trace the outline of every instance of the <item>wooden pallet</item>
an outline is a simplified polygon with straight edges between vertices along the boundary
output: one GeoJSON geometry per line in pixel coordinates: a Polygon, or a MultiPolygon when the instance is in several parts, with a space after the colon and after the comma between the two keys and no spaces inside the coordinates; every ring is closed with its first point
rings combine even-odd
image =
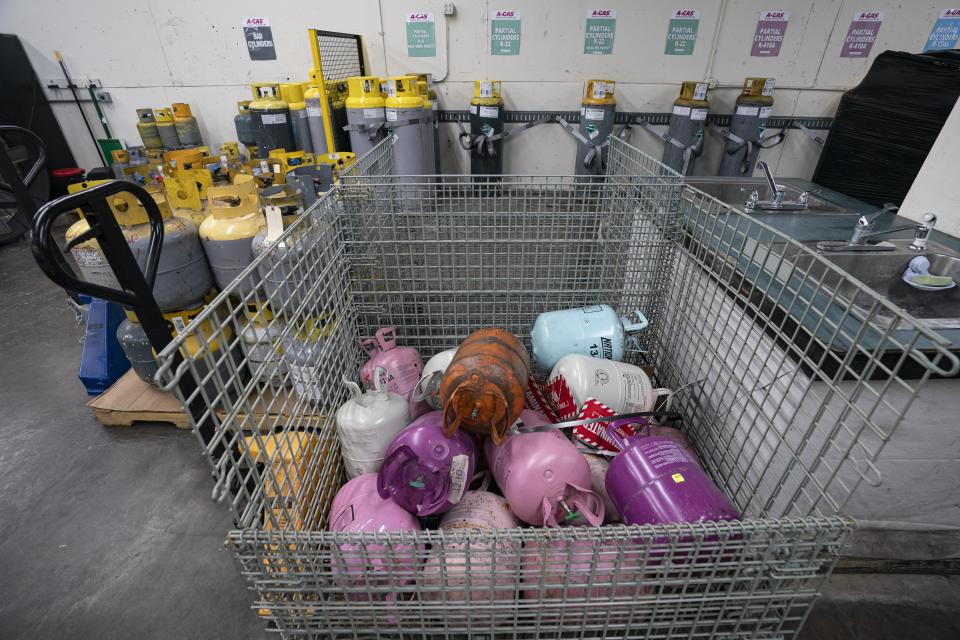
{"type": "Polygon", "coordinates": [[[131,368],[106,391],[87,403],[97,420],[104,426],[132,426],[137,422],[162,422],[171,423],[178,428],[187,429],[191,428],[189,419],[180,402],[172,393],[163,391],[140,379],[131,368]]]}
{"type": "MultiPolygon", "coordinates": [[[[130,369],[113,385],[106,391],[87,403],[97,420],[104,426],[132,426],[138,422],[166,422],[183,429],[191,429],[189,417],[173,393],[162,391],[142,380],[130,369]]],[[[268,410],[271,419],[275,421],[278,416],[290,417],[289,410],[295,402],[295,398],[288,399],[286,390],[280,390],[273,393],[267,391],[261,396],[248,401],[253,410],[255,419],[259,421],[268,410]]],[[[223,413],[217,412],[221,419],[226,418],[223,413]]],[[[240,413],[241,418],[245,415],[240,413]]]]}

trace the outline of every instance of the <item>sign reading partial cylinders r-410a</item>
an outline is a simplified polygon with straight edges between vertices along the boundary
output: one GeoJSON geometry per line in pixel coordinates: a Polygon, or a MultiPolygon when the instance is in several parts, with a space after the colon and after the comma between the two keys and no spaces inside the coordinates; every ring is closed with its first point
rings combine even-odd
{"type": "Polygon", "coordinates": [[[249,55],[251,60],[276,60],[276,52],[271,28],[268,20],[263,17],[249,17],[243,19],[242,25],[249,55]]]}

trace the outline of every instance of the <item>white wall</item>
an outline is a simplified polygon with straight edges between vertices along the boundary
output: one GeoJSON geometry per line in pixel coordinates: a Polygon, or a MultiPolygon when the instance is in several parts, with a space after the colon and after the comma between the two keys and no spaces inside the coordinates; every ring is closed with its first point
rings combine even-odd
{"type": "Polygon", "coordinates": [[[955,237],[960,237],[960,183],[957,179],[957,142],[960,138],[960,101],[958,101],[944,125],[904,201],[898,214],[919,222],[925,213],[932,212],[938,216],[936,228],[940,231],[955,237]]]}
{"type": "MultiPolygon", "coordinates": [[[[631,111],[668,111],[682,81],[708,79],[719,85],[709,93],[713,111],[729,113],[744,76],[768,76],[777,78],[774,115],[833,115],[842,91],[858,83],[875,55],[887,49],[920,51],[942,4],[925,0],[872,0],[868,2],[839,0],[609,0],[605,2],[532,0],[456,2],[456,14],[444,22],[442,0],[369,0],[301,2],[236,0],[229,3],[198,3],[187,0],[92,0],[82,3],[65,0],[8,1],[0,3],[0,25],[20,36],[40,79],[60,77],[52,52],[60,48],[74,76],[100,79],[115,101],[105,109],[116,136],[138,145],[135,109],[188,101],[193,107],[206,141],[214,145],[236,138],[232,122],[236,101],[249,97],[248,82],[267,80],[305,80],[311,63],[306,29],[310,27],[363,34],[371,73],[384,75],[422,69],[438,76],[443,108],[466,109],[474,78],[503,79],[507,109],[577,109],[587,77],[615,78],[619,109],[631,111]],[[881,10],[887,14],[870,59],[841,59],[838,54],[854,11],[881,10]],[[750,44],[759,11],[789,9],[791,18],[780,55],[774,59],[749,58],[750,44]],[[618,10],[615,50],[612,56],[582,55],[585,12],[594,6],[618,10]],[[488,11],[517,8],[523,20],[520,56],[489,56],[488,11]],[[404,14],[414,10],[432,11],[437,17],[438,57],[433,59],[406,57],[404,14]],[[698,38],[692,56],[664,56],[663,49],[670,13],[681,6],[702,12],[698,38]],[[265,62],[249,61],[242,35],[241,18],[260,14],[271,21],[279,59],[265,62]]],[[[508,142],[505,171],[520,173],[570,173],[573,164],[574,142],[558,125],[546,125],[508,142]]],[[[811,176],[820,149],[797,131],[782,145],[762,153],[781,176],[811,176]]],[[[96,163],[95,150],[72,104],[57,104],[54,109],[78,161],[87,167],[96,163]]],[[[468,160],[456,144],[455,125],[444,125],[445,171],[466,171],[468,160]]],[[[707,156],[698,165],[698,173],[714,174],[722,141],[708,133],[707,156]]],[[[659,157],[661,143],[639,128],[633,132],[633,142],[659,157]]]]}

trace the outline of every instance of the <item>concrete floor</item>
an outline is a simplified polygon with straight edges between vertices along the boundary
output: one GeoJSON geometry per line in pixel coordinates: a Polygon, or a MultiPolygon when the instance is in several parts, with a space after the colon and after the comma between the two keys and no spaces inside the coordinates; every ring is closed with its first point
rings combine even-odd
{"type": "MultiPolygon", "coordinates": [[[[210,500],[211,480],[194,435],[166,425],[103,429],[84,406],[87,398],[76,376],[82,332],[64,301],[64,294],[38,271],[26,243],[0,247],[0,299],[5,313],[0,328],[0,560],[0,636],[3,640],[59,638],[138,638],[266,638],[250,605],[251,601],[230,554],[221,548],[225,533],[231,526],[226,509],[210,500]]],[[[907,576],[836,576],[812,613],[802,636],[805,640],[860,638],[879,640],[899,638],[960,638],[960,589],[956,578],[907,576]]]]}

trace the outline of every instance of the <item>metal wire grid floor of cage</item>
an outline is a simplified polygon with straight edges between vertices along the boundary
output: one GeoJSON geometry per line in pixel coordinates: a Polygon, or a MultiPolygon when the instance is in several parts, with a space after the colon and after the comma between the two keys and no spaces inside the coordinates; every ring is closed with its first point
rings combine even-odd
{"type": "Polygon", "coordinates": [[[676,175],[622,141],[612,142],[607,180],[583,183],[573,178],[504,176],[494,183],[459,176],[393,178],[390,139],[359,160],[357,170],[287,229],[284,235],[161,354],[161,375],[169,387],[188,372],[200,382],[194,395],[184,398],[214,466],[216,496],[229,502],[237,527],[227,540],[257,597],[255,607],[269,628],[288,636],[395,637],[788,637],[799,629],[854,526],[841,509],[861,481],[880,482],[874,462],[928,376],[952,373],[959,365],[943,340],[833,266],[755,220],[681,183],[676,175]],[[600,302],[624,312],[640,307],[653,322],[628,361],[653,363],[660,384],[676,389],[675,405],[707,471],[745,515],[744,522],[679,524],[667,526],[334,534],[325,531],[331,499],[343,480],[333,416],[347,396],[340,379],[355,378],[363,357],[355,342],[385,324],[398,324],[403,341],[426,355],[454,346],[475,328],[495,323],[524,339],[539,312],[600,302]],[[276,347],[254,355],[241,339],[247,326],[256,323],[271,330],[276,347]],[[836,298],[838,281],[857,290],[858,313],[836,298]],[[170,369],[175,349],[188,350],[188,337],[196,343],[179,371],[170,369]],[[925,372],[913,381],[899,375],[908,363],[925,372]],[[893,314],[899,322],[876,322],[893,314]],[[246,276],[256,287],[240,287],[246,276]]]}

